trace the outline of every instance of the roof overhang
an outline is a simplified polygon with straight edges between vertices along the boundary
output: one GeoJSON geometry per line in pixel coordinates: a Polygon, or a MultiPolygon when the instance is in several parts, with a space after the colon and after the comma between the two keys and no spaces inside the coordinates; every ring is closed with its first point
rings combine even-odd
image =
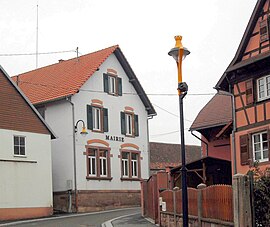
{"type": "Polygon", "coordinates": [[[153,116],[157,115],[157,114],[149,99],[146,94],[139,81],[132,69],[127,60],[120,49],[121,48],[116,48],[116,50],[114,52],[115,56],[116,56],[127,75],[131,84],[133,85],[136,91],[143,103],[148,114],[148,116],[153,116]]]}
{"type": "MultiPolygon", "coordinates": [[[[214,157],[208,156],[207,156],[189,163],[187,164],[186,165],[187,168],[191,165],[204,163],[213,162],[222,162],[230,164],[232,162],[230,161],[214,157]]],[[[173,173],[179,172],[182,166],[183,165],[180,165],[176,167],[171,169],[170,172],[173,173]]]]}

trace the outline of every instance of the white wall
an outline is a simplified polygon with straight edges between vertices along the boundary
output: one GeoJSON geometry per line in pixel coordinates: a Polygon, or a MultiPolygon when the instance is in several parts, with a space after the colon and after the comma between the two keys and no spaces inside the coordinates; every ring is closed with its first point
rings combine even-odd
{"type": "MultiPolygon", "coordinates": [[[[75,107],[75,122],[82,119],[87,125],[87,118],[86,105],[91,103],[91,99],[98,99],[103,101],[103,106],[108,109],[109,121],[109,133],[94,133],[88,129],[88,136],[83,137],[78,133],[76,137],[77,189],[82,190],[136,190],[140,189],[140,181],[121,181],[121,160],[117,157],[120,153],[119,149],[122,143],[115,141],[107,141],[110,145],[112,157],[111,160],[111,176],[114,178],[110,181],[100,180],[86,180],[87,173],[86,168],[86,156],[82,153],[86,151],[85,145],[89,139],[98,139],[105,140],[106,135],[125,137],[125,143],[131,143],[136,144],[141,152],[141,177],[145,179],[149,177],[148,156],[147,125],[147,113],[143,104],[138,95],[128,95],[123,93],[136,93],[136,92],[115,56],[113,54],[100,66],[100,70],[94,73],[91,77],[82,87],[78,93],[71,97],[75,107]],[[139,116],[139,137],[132,138],[121,135],[120,112],[124,111],[125,105],[134,108],[134,113],[139,116]],[[118,75],[122,80],[123,96],[113,96],[103,92],[103,73],[106,73],[108,68],[116,70],[118,75]]],[[[52,142],[53,172],[53,187],[54,191],[66,191],[67,180],[72,179],[74,184],[73,174],[74,170],[73,160],[72,113],[71,104],[66,101],[60,101],[46,105],[45,116],[46,121],[59,138],[52,142]]],[[[80,122],[78,126],[80,130],[82,126],[80,122]]]]}
{"type": "Polygon", "coordinates": [[[74,185],[73,168],[73,134],[72,107],[69,102],[64,100],[64,101],[55,102],[50,104],[46,106],[45,111],[45,120],[56,134],[57,138],[52,141],[52,161],[53,183],[53,191],[67,191],[67,181],[71,179],[74,185]]]}
{"type": "Polygon", "coordinates": [[[51,159],[51,139],[50,135],[41,134],[0,129],[0,208],[38,207],[52,207],[52,182],[51,159]],[[20,135],[26,137],[26,157],[18,157],[14,156],[13,143],[13,135],[20,135]],[[23,161],[25,162],[14,162],[14,160],[23,161]]]}
{"type": "Polygon", "coordinates": [[[112,157],[111,160],[111,176],[113,177],[112,181],[86,180],[86,157],[83,153],[88,140],[93,139],[98,139],[105,140],[106,135],[124,137],[124,143],[131,143],[136,144],[141,152],[141,156],[144,160],[141,160],[141,177],[145,179],[149,177],[148,158],[147,124],[147,113],[144,105],[138,95],[124,94],[127,93],[137,94],[120,64],[114,55],[112,54],[100,67],[99,71],[95,72],[92,76],[81,88],[79,93],[75,95],[72,99],[75,104],[75,120],[83,119],[87,123],[86,105],[91,103],[91,99],[98,99],[103,101],[103,106],[108,109],[109,123],[109,132],[103,133],[94,133],[88,129],[88,136],[82,137],[79,133],[77,136],[77,153],[78,169],[77,174],[78,190],[119,189],[125,189],[140,190],[140,182],[136,181],[121,181],[121,160],[117,157],[120,153],[119,150],[122,142],[114,141],[107,141],[110,145],[112,157]],[[133,108],[135,114],[139,115],[139,137],[132,138],[121,135],[120,111],[124,111],[125,106],[129,106],[133,108]],[[118,76],[122,78],[122,82],[123,96],[113,96],[103,92],[103,73],[107,73],[108,68],[113,69],[117,71],[118,76]],[[99,91],[97,92],[90,92],[92,91],[99,91]]]}

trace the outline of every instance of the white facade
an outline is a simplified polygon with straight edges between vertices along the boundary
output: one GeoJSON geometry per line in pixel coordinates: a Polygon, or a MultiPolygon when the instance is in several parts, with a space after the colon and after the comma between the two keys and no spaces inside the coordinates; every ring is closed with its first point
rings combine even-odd
{"type": "Polygon", "coordinates": [[[1,197],[0,208],[6,209],[10,208],[14,209],[19,208],[30,208],[51,207],[53,206],[52,199],[52,181],[51,158],[51,135],[35,133],[16,131],[12,130],[0,129],[0,177],[1,181],[0,186],[0,193],[1,197]],[[21,136],[25,137],[25,156],[14,155],[14,136],[21,136]]]}
{"type": "Polygon", "coordinates": [[[120,151],[123,144],[125,149],[138,151],[140,155],[140,178],[147,179],[149,176],[148,129],[148,115],[145,106],[136,92],[128,77],[114,54],[111,54],[81,88],[79,92],[71,97],[71,101],[74,105],[74,123],[72,117],[72,105],[68,100],[63,100],[47,104],[45,108],[45,120],[56,134],[58,138],[52,142],[53,170],[53,192],[67,191],[69,189],[74,189],[74,174],[76,172],[77,190],[140,190],[140,183],[139,179],[133,180],[125,180],[121,179],[121,162],[120,151]],[[94,139],[96,142],[89,145],[94,146],[110,148],[110,164],[111,180],[95,179],[87,179],[87,156],[85,155],[86,149],[86,145],[94,139]],[[82,122],[78,122],[78,131],[75,136],[76,170],[74,166],[73,132],[75,123],[79,120],[83,120],[87,125],[87,105],[91,105],[92,100],[98,100],[102,102],[103,107],[108,109],[108,132],[100,133],[87,129],[88,134],[84,137],[80,133],[82,126],[82,122]],[[139,121],[139,136],[129,137],[121,134],[120,112],[125,110],[126,107],[130,107],[138,117],[139,121]],[[113,69],[122,80],[122,96],[114,96],[104,92],[103,73],[107,73],[107,69],[113,69]],[[121,141],[108,140],[108,136],[110,138],[114,137],[121,138],[121,141]],[[98,143],[97,140],[105,142],[106,143],[98,143]],[[73,187],[69,188],[71,180],[73,187]],[[108,147],[103,144],[108,143],[108,147]]]}

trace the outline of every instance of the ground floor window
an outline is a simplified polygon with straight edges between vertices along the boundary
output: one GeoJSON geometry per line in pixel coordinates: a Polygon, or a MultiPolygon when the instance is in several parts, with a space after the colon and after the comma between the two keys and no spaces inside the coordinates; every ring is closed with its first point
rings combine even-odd
{"type": "Polygon", "coordinates": [[[122,179],[138,179],[141,177],[140,168],[140,152],[136,151],[121,150],[121,175],[122,179]]]}
{"type": "Polygon", "coordinates": [[[91,179],[92,178],[98,178],[102,179],[102,178],[106,179],[111,178],[110,161],[110,149],[101,147],[87,147],[86,155],[87,159],[87,178],[91,179]]]}
{"type": "Polygon", "coordinates": [[[252,135],[252,139],[253,153],[254,161],[262,162],[264,161],[268,161],[268,156],[269,158],[268,151],[268,137],[267,132],[259,132],[261,133],[256,133],[252,135]]]}
{"type": "Polygon", "coordinates": [[[269,161],[269,145],[270,139],[269,130],[265,130],[263,131],[245,134],[240,136],[240,155],[241,165],[249,165],[255,162],[262,162],[269,161]]]}

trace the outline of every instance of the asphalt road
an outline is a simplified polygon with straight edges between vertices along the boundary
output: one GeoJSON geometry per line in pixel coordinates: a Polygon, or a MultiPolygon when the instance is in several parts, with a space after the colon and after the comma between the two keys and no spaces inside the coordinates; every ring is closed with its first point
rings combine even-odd
{"type": "MultiPolygon", "coordinates": [[[[4,223],[0,224],[0,226],[12,226],[29,227],[33,226],[44,227],[100,227],[102,223],[122,216],[134,214],[138,214],[140,212],[140,208],[133,208],[129,209],[125,209],[109,211],[91,213],[85,214],[67,215],[55,216],[48,218],[33,220],[32,220],[2,224],[4,223]]],[[[114,227],[117,227],[117,223],[115,223],[114,227]]]]}

